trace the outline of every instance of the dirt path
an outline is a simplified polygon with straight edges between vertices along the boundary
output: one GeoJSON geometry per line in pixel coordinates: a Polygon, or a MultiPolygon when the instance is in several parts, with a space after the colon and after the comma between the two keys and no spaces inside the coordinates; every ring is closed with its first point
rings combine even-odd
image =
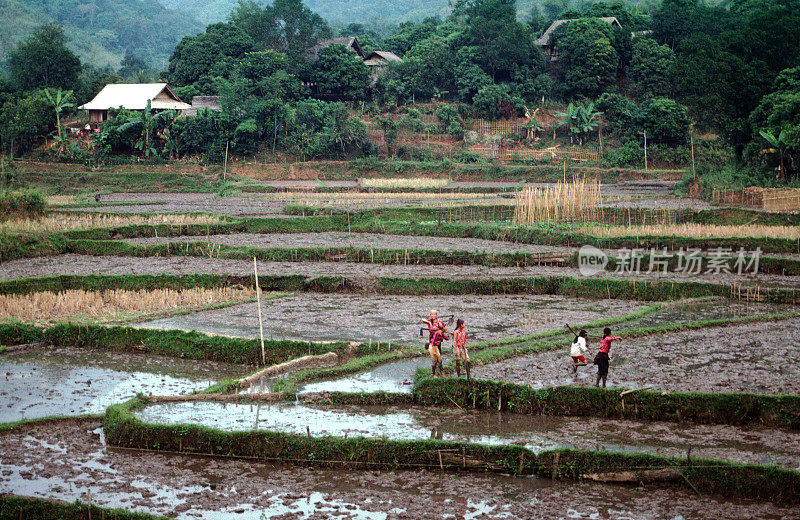
{"type": "MultiPolygon", "coordinates": [[[[800,394],[800,365],[796,362],[797,350],[794,339],[800,334],[800,318],[775,323],[770,322],[712,328],[651,336],[613,343],[608,385],[635,388],[651,385],[655,388],[671,391],[723,392],[749,392],[763,394],[800,394]]],[[[564,351],[524,356],[472,369],[475,378],[502,380],[539,387],[560,385],[573,385],[586,386],[594,383],[596,368],[592,365],[580,368],[578,376],[574,378],[568,366],[568,341],[565,341],[564,351]]],[[[596,354],[596,340],[589,345],[596,354]]]]}
{"type": "Polygon", "coordinates": [[[32,426],[0,435],[0,492],[67,500],[84,499],[89,488],[94,504],[165,514],[182,519],[307,519],[311,518],[385,520],[453,517],[474,519],[515,518],[622,518],[637,520],[685,518],[695,520],[724,518],[799,519],[800,512],[766,503],[744,503],[697,496],[690,492],[581,483],[580,485],[528,478],[518,479],[493,475],[457,474],[422,471],[342,471],[206,458],[107,449],[103,446],[99,421],[32,426]]]}
{"type": "MultiPolygon", "coordinates": [[[[98,274],[169,274],[176,275],[202,273],[249,275],[253,268],[252,261],[173,256],[169,257],[135,257],[95,256],[66,254],[53,256],[14,260],[0,263],[0,279],[49,276],[54,274],[77,275],[98,274]]],[[[258,270],[261,275],[343,276],[353,279],[368,289],[373,286],[376,279],[382,277],[422,278],[427,277],[440,277],[454,279],[484,279],[527,278],[549,276],[570,276],[578,279],[583,278],[578,269],[564,267],[542,266],[520,267],[495,267],[443,265],[390,265],[342,262],[260,262],[258,270]]],[[[734,274],[704,275],[688,278],[673,274],[658,279],[655,275],[632,276],[607,272],[595,276],[595,278],[677,281],[693,281],[720,284],[738,284],[783,287],[797,287],[799,283],[798,277],[775,275],[739,276],[734,274]]]]}

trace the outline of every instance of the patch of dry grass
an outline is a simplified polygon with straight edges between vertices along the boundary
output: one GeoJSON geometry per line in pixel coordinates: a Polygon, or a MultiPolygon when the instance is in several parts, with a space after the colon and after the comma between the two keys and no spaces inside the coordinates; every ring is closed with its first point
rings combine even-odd
{"type": "Polygon", "coordinates": [[[158,215],[140,215],[96,213],[51,213],[41,218],[37,219],[26,218],[9,220],[0,224],[0,232],[46,232],[82,229],[113,227],[131,225],[150,225],[167,224],[171,225],[204,224],[220,223],[224,220],[220,217],[209,215],[168,214],[158,215]]]}
{"type": "Polygon", "coordinates": [[[587,180],[583,178],[577,178],[570,182],[558,182],[555,186],[538,188],[527,188],[517,193],[515,197],[515,213],[514,220],[517,224],[526,225],[542,222],[546,223],[557,222],[586,222],[602,220],[602,199],[599,180],[587,180]]]}
{"type": "Polygon", "coordinates": [[[370,188],[405,188],[420,189],[443,188],[449,184],[452,180],[445,178],[427,178],[418,177],[414,178],[363,178],[359,180],[360,186],[370,188]]]}
{"type": "Polygon", "coordinates": [[[0,295],[0,321],[17,321],[43,324],[66,321],[102,323],[129,320],[136,316],[154,316],[231,303],[238,303],[255,299],[255,290],[251,288],[237,287],[211,289],[199,288],[182,290],[162,289],[147,291],[110,290],[97,292],[80,290],[70,290],[58,293],[50,292],[43,292],[24,295],[0,295]]]}
{"type": "Polygon", "coordinates": [[[699,238],[717,238],[732,237],[743,238],[748,237],[761,238],[800,239],[800,227],[796,226],[732,225],[711,225],[687,223],[685,224],[643,225],[623,226],[597,226],[585,227],[580,230],[584,233],[603,238],[610,237],[633,236],[669,236],[699,238]]]}

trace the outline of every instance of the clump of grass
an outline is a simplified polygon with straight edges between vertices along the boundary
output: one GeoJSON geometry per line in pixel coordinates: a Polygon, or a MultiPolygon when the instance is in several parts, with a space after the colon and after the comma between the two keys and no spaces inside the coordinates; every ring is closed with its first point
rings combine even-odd
{"type": "Polygon", "coordinates": [[[686,223],[682,224],[637,225],[619,226],[589,226],[582,228],[583,232],[593,236],[603,238],[633,236],[670,236],[694,238],[704,238],[725,237],[729,238],[740,237],[792,239],[800,239],[800,227],[794,226],[737,225],[712,225],[693,223],[686,223]]]}
{"type": "Polygon", "coordinates": [[[70,290],[59,292],[41,292],[24,295],[0,295],[0,321],[14,321],[42,323],[51,323],[69,320],[87,322],[110,322],[128,319],[134,316],[161,314],[177,311],[248,301],[255,298],[255,292],[252,288],[236,287],[223,287],[225,288],[158,289],[146,291],[133,291],[120,289],[100,291],[70,290]]]}
{"type": "Polygon", "coordinates": [[[447,178],[432,178],[415,177],[411,178],[362,178],[359,182],[362,187],[373,188],[408,188],[419,189],[442,188],[448,185],[452,181],[447,178]]]}
{"type": "Polygon", "coordinates": [[[527,225],[544,222],[589,222],[602,220],[602,199],[599,179],[590,180],[576,178],[569,182],[558,182],[554,187],[536,188],[528,188],[516,193],[514,221],[518,224],[527,225]]]}
{"type": "Polygon", "coordinates": [[[40,217],[44,212],[46,204],[46,200],[42,193],[37,190],[24,190],[18,191],[4,190],[0,192],[0,220],[20,218],[28,219],[40,217]]]}
{"type": "Polygon", "coordinates": [[[192,214],[173,214],[151,215],[121,214],[89,213],[51,213],[41,218],[31,218],[27,216],[20,218],[13,218],[6,221],[0,226],[0,232],[45,232],[125,226],[136,225],[153,225],[166,224],[170,225],[209,224],[215,224],[223,221],[222,217],[210,215],[192,214]]]}

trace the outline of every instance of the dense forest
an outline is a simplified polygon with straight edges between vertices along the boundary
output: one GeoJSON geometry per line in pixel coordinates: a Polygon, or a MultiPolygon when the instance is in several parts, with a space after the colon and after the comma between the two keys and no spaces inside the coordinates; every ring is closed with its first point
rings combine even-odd
{"type": "MultiPolygon", "coordinates": [[[[408,112],[405,123],[423,125],[408,106],[433,99],[442,129],[461,139],[466,121],[476,118],[493,120],[528,116],[533,134],[539,129],[535,108],[560,106],[558,134],[579,142],[590,139],[602,116],[610,145],[605,158],[614,165],[640,160],[643,136],[666,153],[686,158],[689,134],[717,135],[741,165],[760,171],[776,169],[782,182],[797,173],[800,133],[800,0],[734,0],[724,6],[713,6],[694,0],[663,0],[659,4],[633,5],[620,1],[572,4],[550,1],[537,7],[524,22],[514,0],[456,0],[449,15],[399,24],[388,32],[367,22],[334,27],[300,0],[277,0],[271,5],[242,0],[224,21],[209,25],[203,33],[181,38],[160,75],[187,101],[197,95],[220,95],[223,110],[186,118],[165,117],[135,123],[136,114],[126,114],[104,124],[96,139],[101,154],[146,152],[161,156],[203,154],[215,161],[228,145],[235,154],[247,155],[263,149],[288,152],[305,157],[344,157],[373,154],[362,120],[365,114],[381,126],[389,142],[401,123],[389,113],[408,112]],[[357,36],[365,50],[389,50],[404,59],[371,76],[363,60],[340,44],[309,53],[318,41],[335,36],[357,36]],[[142,143],[141,134],[159,136],[150,143],[142,143]],[[548,30],[555,19],[573,19],[548,30]],[[547,47],[536,41],[545,34],[547,47]],[[599,17],[616,17],[615,24],[599,17]]],[[[106,82],[121,81],[145,66],[136,56],[128,55],[124,70],[89,73],[79,63],[65,71],[65,58],[58,59],[58,73],[43,74],[37,48],[49,45],[49,56],[62,44],[51,26],[50,35],[40,31],[11,51],[2,120],[20,119],[23,106],[48,105],[38,93],[44,86],[74,90],[76,103],[86,100],[106,82]]],[[[9,123],[2,133],[4,150],[30,141],[42,128],[15,129],[9,123]]]]}

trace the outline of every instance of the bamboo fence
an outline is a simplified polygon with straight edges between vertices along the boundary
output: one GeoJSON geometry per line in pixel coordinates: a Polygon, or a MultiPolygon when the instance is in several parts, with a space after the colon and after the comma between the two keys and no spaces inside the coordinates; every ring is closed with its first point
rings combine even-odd
{"type": "Polygon", "coordinates": [[[584,178],[576,178],[571,182],[559,182],[554,187],[534,188],[528,188],[516,193],[514,221],[519,224],[527,225],[539,222],[586,222],[603,221],[602,201],[599,179],[588,180],[584,178]]]}

